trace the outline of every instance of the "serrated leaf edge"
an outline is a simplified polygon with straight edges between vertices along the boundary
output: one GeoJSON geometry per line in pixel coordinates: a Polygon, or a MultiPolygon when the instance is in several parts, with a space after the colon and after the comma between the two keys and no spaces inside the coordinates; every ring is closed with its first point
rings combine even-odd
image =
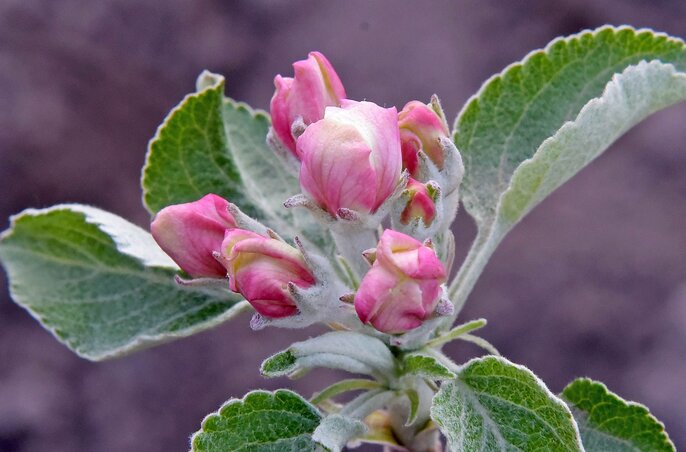
{"type": "Polygon", "coordinates": [[[257,389],[249,392],[241,398],[233,398],[223,403],[219,409],[206,415],[201,422],[201,428],[192,435],[190,439],[191,449],[190,447],[190,452],[195,451],[194,444],[196,437],[204,433],[209,433],[204,430],[206,422],[215,417],[222,417],[222,411],[227,407],[235,404],[239,404],[243,405],[250,400],[247,400],[255,395],[265,395],[273,399],[277,397],[277,395],[284,394],[290,396],[294,396],[302,401],[304,405],[310,408],[312,412],[318,416],[320,420],[324,418],[317,408],[299,394],[293,391],[286,389],[278,389],[274,391],[270,391],[261,389],[257,389]]]}
{"type": "Polygon", "coordinates": [[[481,85],[477,92],[468,99],[458,113],[453,123],[453,130],[451,134],[454,140],[458,123],[464,112],[471,108],[473,103],[478,101],[487,87],[494,81],[498,79],[502,79],[509,71],[517,67],[522,67],[528,64],[530,60],[539,55],[548,55],[552,48],[562,42],[569,43],[590,35],[595,36],[610,29],[615,34],[625,31],[631,31],[636,35],[647,32],[652,34],[655,38],[664,38],[676,44],[686,47],[686,42],[680,38],[646,27],[636,28],[629,25],[616,26],[610,25],[605,25],[594,29],[585,29],[577,33],[566,36],[558,37],[549,42],[545,47],[533,50],[526,54],[521,60],[511,63],[499,72],[491,76],[485,81],[481,85]]]}
{"type": "MultiPolygon", "coordinates": [[[[562,391],[559,397],[563,400],[575,407],[573,403],[565,398],[564,392],[573,385],[579,383],[589,383],[594,386],[599,386],[603,389],[604,393],[615,401],[629,407],[636,408],[642,411],[641,415],[646,415],[649,419],[657,424],[661,427],[661,431],[668,445],[670,445],[676,452],[676,447],[665,428],[664,423],[654,416],[648,407],[642,403],[624,399],[614,392],[609,389],[605,384],[587,377],[582,377],[576,379],[568,384],[562,391]]],[[[578,409],[578,411],[587,414],[585,410],[578,409]]],[[[603,432],[607,435],[611,435],[611,434],[603,432]]],[[[621,439],[614,436],[612,438],[621,439]]]]}
{"type": "MultiPolygon", "coordinates": [[[[145,162],[141,171],[140,184],[142,189],[141,200],[144,207],[151,215],[154,214],[153,210],[149,207],[146,198],[145,182],[150,166],[150,157],[153,152],[153,144],[161,139],[161,135],[164,129],[175,115],[184,108],[191,99],[197,98],[203,95],[208,91],[213,90],[222,89],[222,97],[225,84],[225,79],[222,75],[216,74],[210,74],[215,77],[213,83],[204,87],[201,89],[185,95],[181,101],[168,112],[163,121],[157,128],[155,133],[152,138],[148,141],[145,158],[145,162]]],[[[205,74],[208,71],[202,71],[201,76],[205,74]]]]}
{"type": "MultiPolygon", "coordinates": [[[[237,303],[222,314],[211,319],[206,322],[173,332],[151,335],[140,335],[134,340],[110,352],[104,353],[87,353],[78,349],[58,335],[56,327],[48,326],[44,321],[43,316],[34,311],[21,297],[17,295],[11,282],[8,288],[11,298],[33,318],[58,341],[78,356],[89,361],[102,361],[125,356],[137,351],[156,345],[160,345],[177,339],[184,338],[214,327],[244,312],[252,309],[249,303],[243,300],[237,303]]],[[[74,204],[62,204],[44,209],[27,209],[10,217],[10,227],[0,234],[0,247],[4,240],[13,234],[16,223],[26,217],[31,217],[55,211],[66,210],[82,215],[87,223],[94,225],[102,232],[112,239],[119,251],[132,257],[136,257],[120,250],[116,240],[108,233],[101,229],[101,225],[95,222],[89,222],[86,214],[80,211],[75,211],[65,207],[74,204]]],[[[173,279],[169,278],[169,283],[173,283],[173,279]]]]}
{"type": "MultiPolygon", "coordinates": [[[[498,361],[506,365],[512,366],[532,376],[534,381],[555,404],[563,408],[574,427],[577,446],[579,451],[584,450],[581,440],[579,429],[568,405],[556,395],[552,393],[544,382],[533,372],[525,366],[514,363],[501,356],[486,356],[472,359],[460,367],[461,372],[478,361],[483,362],[489,360],[493,360],[498,361]]],[[[496,429],[499,436],[499,442],[503,441],[500,431],[487,413],[482,413],[484,420],[489,422],[496,429]]],[[[454,381],[459,385],[463,385],[467,387],[470,399],[474,397],[472,389],[467,384],[460,380],[460,375],[454,381]]],[[[437,425],[442,426],[440,422],[435,419],[434,412],[435,405],[432,404],[431,411],[431,417],[437,425]]],[[[481,412],[483,408],[477,400],[473,402],[478,405],[477,409],[481,412]]]]}

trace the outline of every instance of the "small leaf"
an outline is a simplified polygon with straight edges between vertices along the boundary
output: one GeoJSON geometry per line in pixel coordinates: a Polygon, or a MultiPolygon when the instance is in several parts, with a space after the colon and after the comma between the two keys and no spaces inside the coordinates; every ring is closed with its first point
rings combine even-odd
{"type": "Polygon", "coordinates": [[[433,380],[439,380],[454,379],[457,375],[438,361],[435,357],[422,353],[413,353],[404,357],[402,362],[403,368],[403,374],[410,375],[414,375],[433,380]]]}
{"type": "Polygon", "coordinates": [[[155,344],[190,335],[213,326],[234,316],[244,308],[238,296],[226,290],[211,290],[180,286],[173,280],[178,268],[157,246],[149,233],[114,215],[92,207],[77,205],[60,205],[48,209],[36,210],[30,209],[12,218],[12,227],[0,236],[0,257],[8,273],[12,298],[29,312],[60,341],[82,357],[93,360],[101,360],[118,356],[155,344]]]}
{"type": "Polygon", "coordinates": [[[349,441],[363,435],[367,432],[367,428],[365,424],[359,420],[344,416],[334,414],[328,416],[321,422],[312,435],[313,440],[325,447],[333,452],[340,452],[349,441]]]}
{"type": "Polygon", "coordinates": [[[333,384],[321,391],[313,395],[310,402],[316,405],[338,395],[346,392],[367,389],[365,390],[378,389],[382,386],[376,381],[365,379],[346,379],[333,384]]]}
{"type": "Polygon", "coordinates": [[[534,52],[522,62],[511,66],[486,83],[460,114],[456,124],[455,141],[463,156],[466,170],[462,186],[465,208],[476,220],[478,228],[477,237],[449,292],[458,312],[493,251],[511,228],[537,204],[603,152],[627,130],[654,112],[686,99],[686,50],[683,41],[647,30],[604,27],[598,30],[553,41],[546,49],[534,52]]]}
{"type": "Polygon", "coordinates": [[[482,328],[487,325],[487,320],[482,318],[464,323],[437,337],[427,342],[426,347],[435,347],[449,342],[456,339],[465,334],[482,328]]]}
{"type": "Polygon", "coordinates": [[[242,400],[234,399],[227,402],[217,413],[208,415],[202,422],[202,429],[192,436],[192,451],[219,452],[232,451],[241,452],[256,451],[273,452],[285,450],[302,451],[314,451],[317,447],[311,436],[320,422],[321,416],[315,408],[296,393],[284,389],[271,392],[258,390],[248,393],[242,400]]]}
{"type": "Polygon", "coordinates": [[[417,391],[413,389],[406,389],[405,393],[410,403],[410,409],[409,413],[408,418],[405,425],[408,426],[412,425],[416,421],[419,411],[420,399],[419,395],[417,391]]]}
{"type": "Polygon", "coordinates": [[[433,400],[431,415],[446,436],[451,451],[497,451],[534,450],[583,451],[576,426],[568,407],[547,389],[545,385],[529,370],[499,357],[486,357],[470,360],[462,369],[457,379],[445,382],[433,400]]]}
{"type": "Polygon", "coordinates": [[[266,359],[261,366],[261,373],[266,376],[273,377],[288,375],[289,374],[296,370],[296,363],[297,359],[293,353],[289,350],[280,352],[266,359]]]}
{"type": "Polygon", "coordinates": [[[608,390],[604,384],[585,378],[581,378],[572,382],[563,390],[561,397],[568,403],[577,422],[584,447],[587,452],[616,452],[643,451],[647,452],[676,451],[675,447],[664,430],[664,425],[653,416],[645,406],[632,402],[628,402],[608,390]]]}
{"type": "Polygon", "coordinates": [[[264,376],[271,377],[291,375],[317,367],[326,367],[336,369],[345,370],[349,372],[370,375],[383,380],[395,374],[395,361],[391,352],[385,344],[380,340],[364,334],[350,331],[335,331],[294,344],[287,350],[276,354],[263,362],[261,369],[264,376]]]}

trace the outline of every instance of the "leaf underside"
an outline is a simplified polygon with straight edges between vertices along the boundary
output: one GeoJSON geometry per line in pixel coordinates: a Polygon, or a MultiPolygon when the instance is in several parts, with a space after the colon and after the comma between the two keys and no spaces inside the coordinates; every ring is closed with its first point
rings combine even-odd
{"type": "Polygon", "coordinates": [[[683,41],[649,30],[636,30],[629,27],[605,27],[555,40],[544,49],[532,52],[520,63],[513,64],[486,82],[479,92],[470,100],[459,115],[455,125],[454,140],[463,157],[465,167],[462,194],[466,210],[481,224],[494,221],[499,196],[507,189],[513,172],[524,161],[532,157],[542,143],[557,132],[565,122],[573,120],[590,100],[600,96],[613,75],[622,72],[628,67],[643,61],[657,60],[674,65],[677,71],[686,71],[686,52],[683,41]]]}
{"type": "Polygon", "coordinates": [[[466,170],[462,186],[463,201],[466,209],[475,219],[478,229],[477,237],[457,277],[450,287],[450,294],[459,310],[496,247],[514,225],[551,193],[600,155],[627,130],[651,114],[686,99],[686,50],[682,41],[648,30],[605,27],[554,41],[545,49],[531,53],[523,62],[512,65],[488,81],[459,115],[455,126],[454,139],[463,156],[466,170]]]}

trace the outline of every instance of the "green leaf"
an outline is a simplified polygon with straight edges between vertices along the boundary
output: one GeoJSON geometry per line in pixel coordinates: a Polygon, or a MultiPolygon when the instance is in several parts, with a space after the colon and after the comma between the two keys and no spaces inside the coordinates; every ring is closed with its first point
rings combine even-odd
{"type": "Polygon", "coordinates": [[[563,390],[561,397],[568,403],[577,422],[584,447],[587,452],[615,452],[643,451],[647,452],[676,451],[675,447],[664,430],[664,425],[653,416],[645,406],[632,402],[628,402],[608,390],[604,384],[585,378],[580,378],[572,382],[563,390]]]}
{"type": "Polygon", "coordinates": [[[487,320],[482,318],[464,323],[437,337],[427,342],[426,347],[435,347],[440,346],[473,331],[483,328],[487,325],[487,320]]]}
{"type": "MultiPolygon", "coordinates": [[[[252,214],[252,206],[246,199],[240,176],[228,148],[228,142],[222,115],[223,104],[224,80],[220,77],[214,77],[200,92],[187,95],[180,104],[171,111],[150,142],[142,179],[143,197],[145,205],[151,213],[155,213],[167,205],[193,201],[209,193],[214,193],[230,200],[252,214]]],[[[255,119],[261,122],[266,137],[267,120],[263,117],[255,119]]],[[[208,74],[204,73],[199,79],[209,79],[208,74]]]]}
{"type": "Polygon", "coordinates": [[[379,383],[373,380],[365,379],[345,379],[347,380],[342,380],[331,385],[319,392],[313,395],[310,402],[316,405],[340,394],[351,391],[364,390],[378,389],[382,387],[379,383]]]}
{"type": "Polygon", "coordinates": [[[280,452],[285,450],[300,451],[314,451],[316,447],[311,435],[320,423],[321,415],[313,406],[297,394],[284,389],[271,392],[259,390],[250,392],[242,400],[234,399],[230,400],[216,413],[210,414],[203,420],[201,430],[194,434],[192,440],[192,451],[223,452],[227,451],[244,452],[280,452]]]}
{"type": "Polygon", "coordinates": [[[451,451],[502,451],[533,450],[578,451],[583,450],[576,425],[567,406],[547,389],[545,385],[527,368],[512,363],[500,357],[486,357],[472,360],[463,366],[457,379],[444,383],[432,402],[431,415],[447,438],[451,451]]]}
{"type": "Polygon", "coordinates": [[[435,357],[420,352],[411,354],[404,357],[402,362],[403,370],[403,374],[408,375],[414,375],[433,380],[439,380],[454,379],[457,375],[438,361],[435,357]]]}
{"type": "Polygon", "coordinates": [[[420,401],[420,397],[418,393],[415,389],[408,389],[404,392],[410,403],[410,408],[408,418],[405,424],[407,426],[412,425],[416,420],[419,413],[420,401]]]}
{"type": "Polygon", "coordinates": [[[297,357],[289,350],[285,350],[274,355],[266,359],[261,366],[261,372],[263,375],[271,377],[287,375],[293,372],[296,368],[297,357]]]}
{"type": "Polygon", "coordinates": [[[461,188],[466,210],[475,218],[478,228],[477,238],[450,291],[458,312],[490,256],[507,232],[527,213],[547,196],[598,156],[623,133],[652,113],[686,99],[686,51],[683,41],[647,30],[605,27],[554,41],[546,49],[533,52],[523,62],[512,65],[488,81],[462,111],[456,123],[454,139],[462,154],[466,170],[461,188]]]}
{"type": "Polygon", "coordinates": [[[61,341],[80,356],[93,360],[107,359],[158,343],[189,335],[215,325],[233,316],[245,307],[238,296],[226,291],[213,291],[179,286],[173,279],[179,268],[158,248],[149,233],[114,215],[92,207],[77,205],[62,205],[47,209],[37,210],[30,209],[12,218],[12,227],[0,236],[0,257],[8,273],[12,298],[29,312],[61,341]]]}
{"type": "Polygon", "coordinates": [[[243,211],[261,221],[286,238],[292,238],[298,234],[305,240],[327,250],[330,242],[328,234],[309,214],[284,208],[283,203],[287,198],[300,192],[299,180],[285,168],[265,142],[270,123],[268,115],[261,111],[254,111],[248,106],[224,97],[224,77],[204,71],[198,79],[199,92],[187,96],[167,117],[150,143],[142,180],[145,205],[151,213],[155,213],[167,205],[193,201],[209,193],[215,193],[238,205],[243,211]]]}
{"type": "Polygon", "coordinates": [[[396,372],[394,357],[389,349],[381,340],[361,333],[350,331],[335,331],[300,342],[294,343],[287,350],[280,352],[265,360],[261,367],[261,371],[264,376],[271,377],[299,375],[316,367],[325,367],[374,376],[380,380],[388,380],[394,376],[396,372]]]}

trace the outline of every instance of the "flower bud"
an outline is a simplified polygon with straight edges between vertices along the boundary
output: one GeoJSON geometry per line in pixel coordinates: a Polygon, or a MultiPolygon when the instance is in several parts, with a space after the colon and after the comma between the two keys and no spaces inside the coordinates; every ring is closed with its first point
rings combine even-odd
{"type": "Polygon", "coordinates": [[[221,248],[222,259],[228,272],[231,290],[242,294],[259,314],[272,318],[278,318],[290,316],[296,313],[297,307],[288,287],[290,282],[301,288],[311,287],[315,282],[315,278],[307,267],[302,254],[297,249],[278,239],[265,237],[250,231],[239,229],[234,229],[226,232],[221,248]]]}
{"type": "Polygon", "coordinates": [[[441,285],[446,279],[446,270],[434,250],[411,237],[393,230],[384,230],[376,251],[376,259],[372,267],[364,277],[355,296],[354,304],[357,313],[362,322],[370,324],[379,331],[391,334],[402,333],[420,326],[424,321],[433,314],[442,292],[441,285]]]}
{"type": "Polygon", "coordinates": [[[374,213],[394,191],[400,178],[402,166],[396,108],[385,109],[373,103],[344,100],[342,108],[328,107],[323,119],[309,126],[297,142],[298,152],[302,158],[300,181],[302,189],[315,203],[335,217],[341,208],[367,214],[374,213]]]}
{"type": "Polygon", "coordinates": [[[425,226],[429,226],[436,216],[436,206],[434,197],[435,192],[431,186],[417,181],[414,179],[410,178],[406,188],[406,192],[409,199],[404,209],[400,215],[400,223],[407,225],[417,218],[421,218],[425,226]]]}
{"type": "Polygon", "coordinates": [[[277,75],[274,80],[276,90],[271,100],[270,108],[273,130],[279,139],[295,156],[299,158],[296,152],[296,141],[292,133],[293,123],[300,117],[306,126],[321,119],[327,106],[338,106],[346,96],[344,88],[339,78],[329,61],[320,52],[311,52],[306,60],[301,60],[294,63],[294,78],[284,77],[277,75]]]}
{"type": "MultiPolygon", "coordinates": [[[[444,118],[435,111],[433,107],[416,100],[407,103],[403,109],[398,115],[403,160],[403,164],[412,177],[418,177],[418,151],[424,152],[439,170],[443,168],[445,158],[443,150],[439,143],[440,137],[449,137],[449,130],[444,118]]],[[[436,101],[436,109],[440,107],[436,101]]]]}
{"type": "Polygon", "coordinates": [[[178,264],[180,268],[193,277],[213,277],[222,278],[226,276],[226,271],[223,267],[213,256],[213,252],[220,250],[226,229],[237,227],[235,220],[228,210],[228,201],[214,194],[209,194],[194,202],[167,206],[159,211],[151,224],[151,230],[153,237],[160,247],[178,264]]]}

